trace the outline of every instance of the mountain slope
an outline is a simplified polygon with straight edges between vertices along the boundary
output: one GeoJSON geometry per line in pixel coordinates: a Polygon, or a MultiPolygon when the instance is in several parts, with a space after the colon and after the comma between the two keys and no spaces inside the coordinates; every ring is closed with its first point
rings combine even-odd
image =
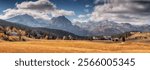
{"type": "Polygon", "coordinates": [[[73,36],[71,37],[76,38],[80,37],[72,33],[61,30],[53,29],[46,28],[40,27],[31,27],[19,24],[15,23],[8,22],[3,20],[0,20],[0,27],[3,29],[0,29],[0,31],[4,32],[4,34],[9,32],[10,33],[14,33],[14,31],[13,29],[15,28],[16,29],[15,32],[16,30],[15,34],[16,33],[20,34],[18,33],[20,29],[22,32],[25,32],[24,36],[32,38],[37,38],[38,39],[45,38],[47,36],[49,38],[54,38],[52,39],[61,38],[61,40],[64,36],[68,37],[69,36],[73,36]]]}
{"type": "Polygon", "coordinates": [[[88,32],[81,28],[75,25],[72,25],[72,22],[69,20],[64,16],[54,17],[50,20],[38,19],[36,19],[29,15],[25,14],[26,15],[20,15],[7,19],[7,21],[13,22],[29,26],[34,27],[41,27],[53,29],[57,29],[73,33],[77,35],[82,35],[80,36],[87,35],[88,35],[88,32]]]}
{"type": "Polygon", "coordinates": [[[87,30],[93,34],[91,35],[114,35],[123,33],[133,31],[148,32],[150,32],[150,25],[132,25],[128,23],[118,23],[111,21],[106,20],[104,21],[97,22],[93,22],[83,23],[86,25],[81,25],[81,28],[83,28],[87,30]]]}
{"type": "Polygon", "coordinates": [[[24,15],[20,15],[7,19],[7,21],[8,21],[21,24],[33,27],[44,27],[48,25],[44,22],[47,20],[37,19],[36,19],[29,15],[25,14],[24,15]]]}
{"type": "Polygon", "coordinates": [[[79,27],[80,26],[73,25],[71,21],[69,20],[64,16],[58,16],[60,17],[55,17],[51,19],[49,25],[50,23],[49,28],[56,29],[58,29],[66,31],[79,35],[83,36],[88,35],[88,32],[85,30],[79,27]]]}
{"type": "Polygon", "coordinates": [[[143,39],[147,40],[145,39],[150,40],[150,32],[130,32],[131,34],[131,36],[127,38],[130,40],[145,40],[143,39]]]}

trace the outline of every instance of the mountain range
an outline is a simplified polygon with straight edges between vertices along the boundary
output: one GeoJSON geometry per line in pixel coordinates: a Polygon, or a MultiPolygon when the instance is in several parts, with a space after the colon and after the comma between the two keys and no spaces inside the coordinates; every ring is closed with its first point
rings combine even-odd
{"type": "Polygon", "coordinates": [[[0,27],[1,29],[0,30],[2,33],[8,35],[5,33],[10,33],[19,32],[20,30],[26,33],[25,34],[24,36],[31,38],[43,38],[47,36],[50,38],[51,37],[56,38],[54,39],[58,38],[62,38],[61,39],[65,36],[67,37],[70,36],[74,38],[78,38],[80,37],[72,33],[61,30],[56,29],[52,29],[41,27],[31,27],[24,25],[16,23],[9,22],[4,20],[0,20],[0,27]],[[13,30],[15,27],[15,31],[13,30]],[[12,31],[14,32],[9,32],[12,31]]]}
{"type": "Polygon", "coordinates": [[[73,25],[73,23],[68,19],[64,16],[54,17],[50,20],[36,19],[29,15],[25,14],[26,15],[22,15],[16,16],[5,20],[7,20],[8,21],[17,23],[33,27],[42,27],[52,29],[56,29],[65,31],[76,34],[76,35],[85,36],[89,36],[106,35],[113,35],[122,33],[126,32],[135,31],[146,32],[150,32],[150,25],[133,25],[129,23],[117,23],[113,21],[106,20],[98,22],[93,22],[91,21],[83,23],[74,23],[76,24],[80,24],[78,25],[73,25]]]}
{"type": "Polygon", "coordinates": [[[105,21],[95,22],[90,22],[92,21],[81,23],[77,23],[80,24],[79,26],[84,29],[88,31],[90,31],[88,32],[92,34],[90,35],[107,35],[105,36],[112,35],[121,34],[127,32],[135,31],[140,32],[150,32],[150,25],[133,25],[129,23],[117,23],[113,21],[103,20],[105,21]]]}
{"type": "Polygon", "coordinates": [[[21,24],[33,27],[41,27],[53,29],[57,29],[62,30],[73,33],[77,35],[83,36],[88,35],[88,31],[85,30],[79,27],[80,26],[73,25],[71,21],[69,20],[64,16],[55,17],[50,20],[38,19],[36,19],[29,15],[25,14],[26,15],[22,15],[16,16],[5,20],[12,22],[21,24]]]}

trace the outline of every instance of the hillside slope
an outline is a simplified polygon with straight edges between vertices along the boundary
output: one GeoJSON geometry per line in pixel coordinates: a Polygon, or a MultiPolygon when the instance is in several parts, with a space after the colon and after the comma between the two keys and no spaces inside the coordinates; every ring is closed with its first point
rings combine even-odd
{"type": "Polygon", "coordinates": [[[7,37],[14,36],[12,37],[17,36],[15,37],[19,36],[23,36],[36,39],[62,39],[65,35],[65,37],[69,37],[68,36],[73,38],[77,38],[80,37],[72,33],[61,30],[53,29],[44,28],[40,27],[31,27],[20,24],[13,23],[2,20],[0,20],[0,30],[1,38],[3,39],[4,37],[9,38],[7,37]]]}
{"type": "Polygon", "coordinates": [[[145,39],[150,40],[150,32],[130,32],[131,34],[132,35],[128,37],[128,39],[135,40],[145,40],[143,39],[147,40],[145,39]]]}

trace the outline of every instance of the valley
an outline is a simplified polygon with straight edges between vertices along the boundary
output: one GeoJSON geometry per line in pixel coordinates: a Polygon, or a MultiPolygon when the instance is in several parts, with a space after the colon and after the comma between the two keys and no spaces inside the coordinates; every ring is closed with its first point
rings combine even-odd
{"type": "Polygon", "coordinates": [[[103,41],[95,41],[79,40],[31,40],[33,41],[19,42],[12,42],[4,41],[0,41],[0,52],[3,53],[146,53],[150,52],[150,41],[143,41],[145,40],[137,41],[130,41],[122,43],[122,42],[103,41]]]}
{"type": "MultiPolygon", "coordinates": [[[[9,22],[4,20],[0,20],[0,52],[3,53],[146,53],[150,52],[150,34],[149,29],[143,28],[145,27],[149,28],[149,26],[143,26],[139,28],[134,27],[136,28],[133,29],[139,29],[139,31],[130,31],[130,25],[128,24],[121,24],[113,23],[113,28],[111,28],[109,27],[107,28],[108,25],[111,25],[112,24],[108,21],[107,20],[105,24],[104,22],[104,26],[97,26],[100,28],[94,30],[96,33],[94,35],[88,36],[80,36],[75,34],[70,31],[65,31],[71,29],[69,28],[63,27],[63,25],[66,26],[64,22],[62,26],[54,26],[52,27],[57,27],[56,29],[52,28],[54,29],[43,27],[32,27],[25,25],[12,22],[9,22]],[[122,29],[126,30],[128,31],[118,32],[114,32],[122,29]],[[67,30],[59,29],[57,28],[62,27],[67,30]],[[116,26],[120,28],[116,29],[118,30],[114,29],[116,26]],[[103,33],[97,36],[97,31],[98,33],[103,33]],[[104,28],[104,30],[101,31],[101,28],[104,28]],[[140,31],[144,29],[146,31],[140,31]],[[129,27],[129,31],[128,29],[129,27]],[[106,32],[105,30],[106,28],[106,32]]],[[[56,20],[54,24],[59,25],[61,25],[56,22],[60,21],[59,23],[64,20],[57,20],[56,20]]],[[[68,22],[68,25],[72,26],[72,24],[68,22]]],[[[58,17],[61,18],[65,18],[63,17],[58,17]]],[[[78,27],[76,28],[76,27],[74,28],[79,29],[78,27]]],[[[66,18],[65,20],[68,21],[66,18]]],[[[133,28],[132,25],[131,28],[133,28]]]]}

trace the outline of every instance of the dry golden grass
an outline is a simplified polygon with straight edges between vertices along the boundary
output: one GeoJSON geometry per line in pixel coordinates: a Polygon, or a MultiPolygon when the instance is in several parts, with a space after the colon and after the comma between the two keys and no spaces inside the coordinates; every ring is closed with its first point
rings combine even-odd
{"type": "Polygon", "coordinates": [[[150,52],[150,44],[149,44],[150,42],[142,42],[144,43],[140,42],[133,42],[117,43],[110,42],[98,41],[73,41],[67,40],[69,41],[61,40],[33,40],[35,41],[19,42],[12,42],[0,41],[0,52],[4,52],[19,53],[84,53],[88,52],[91,53],[106,52],[106,53],[113,52],[117,53],[120,52],[124,53],[124,52],[128,53],[130,52],[139,53],[143,52],[141,53],[146,53],[150,52]]]}

